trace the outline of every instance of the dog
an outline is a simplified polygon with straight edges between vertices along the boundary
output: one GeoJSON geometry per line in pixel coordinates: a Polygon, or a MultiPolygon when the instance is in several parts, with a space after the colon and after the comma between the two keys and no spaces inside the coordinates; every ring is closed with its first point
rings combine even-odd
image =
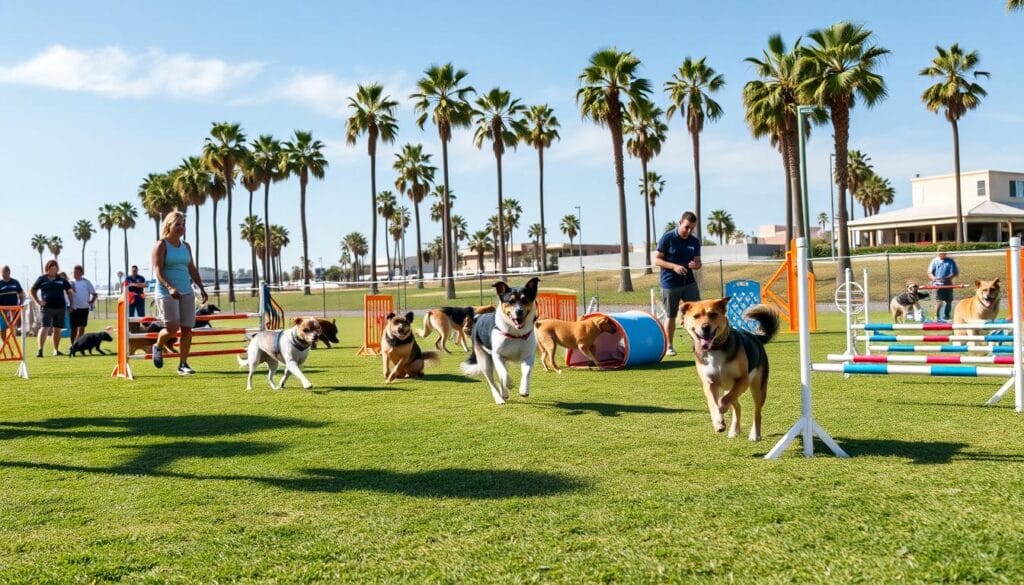
{"type": "Polygon", "coordinates": [[[555,362],[555,357],[558,345],[579,350],[595,365],[599,365],[599,361],[596,356],[596,338],[603,333],[616,333],[618,328],[614,321],[603,315],[580,321],[565,321],[553,319],[541,319],[536,324],[537,338],[545,371],[561,372],[555,362]]]}
{"type": "Polygon", "coordinates": [[[890,310],[892,317],[893,323],[900,323],[912,316],[920,316],[922,313],[922,308],[919,300],[929,298],[928,294],[919,291],[919,285],[915,282],[911,281],[907,281],[905,291],[893,297],[890,303],[890,310]]]}
{"type": "MultiPolygon", "coordinates": [[[[999,311],[1001,289],[999,277],[991,281],[975,280],[974,284],[976,291],[971,297],[961,300],[954,306],[953,323],[968,323],[976,321],[990,321],[997,318],[999,311]]],[[[966,335],[982,335],[993,332],[984,330],[960,330],[956,332],[966,335]]]]}
{"type": "Polygon", "coordinates": [[[521,287],[510,287],[503,280],[493,284],[499,303],[496,312],[480,315],[475,321],[472,332],[473,352],[460,366],[464,374],[473,376],[482,374],[490,389],[496,404],[501,405],[508,399],[509,377],[508,365],[517,361],[521,366],[520,396],[529,397],[531,375],[537,347],[537,337],[535,333],[535,323],[537,319],[536,299],[538,291],[539,278],[533,277],[521,287]],[[500,386],[496,385],[494,377],[496,371],[500,386]]]}
{"type": "Polygon", "coordinates": [[[317,319],[306,317],[295,317],[293,327],[280,331],[262,331],[255,334],[249,342],[246,358],[236,356],[240,367],[249,366],[246,390],[252,390],[252,379],[256,368],[261,362],[268,365],[268,383],[273,390],[283,389],[290,373],[299,379],[305,390],[314,387],[300,369],[309,355],[311,346],[319,338],[320,328],[317,319]],[[275,386],[274,378],[279,362],[284,362],[285,369],[279,383],[275,386]]]}
{"type": "Polygon", "coordinates": [[[741,412],[739,397],[750,388],[754,404],[753,422],[749,436],[750,441],[761,441],[761,413],[766,400],[769,371],[769,362],[764,346],[774,337],[779,327],[778,316],[773,310],[763,305],[753,306],[742,317],[758,322],[761,330],[758,334],[731,328],[726,311],[730,296],[723,299],[680,303],[679,325],[692,337],[697,371],[702,383],[714,430],[721,433],[726,429],[724,414],[731,408],[734,415],[728,436],[733,439],[741,432],[741,412]]]}
{"type": "Polygon", "coordinates": [[[381,349],[383,372],[386,383],[390,383],[399,378],[417,378],[423,376],[426,363],[436,366],[439,362],[439,353],[435,351],[423,352],[418,345],[413,334],[414,313],[408,312],[404,316],[393,313],[388,314],[381,342],[381,349]]]}
{"type": "Polygon", "coordinates": [[[317,341],[313,343],[313,349],[317,349],[317,343],[323,342],[327,349],[332,349],[332,343],[336,344],[340,342],[337,336],[338,330],[335,319],[329,321],[326,319],[318,318],[317,320],[320,326],[321,333],[317,341]]]}
{"type": "Polygon", "coordinates": [[[423,326],[418,333],[419,337],[425,338],[436,330],[439,336],[435,343],[436,348],[450,354],[446,345],[454,330],[455,336],[455,343],[459,344],[466,353],[470,352],[466,341],[471,335],[476,316],[476,310],[472,307],[443,307],[428,312],[423,319],[423,326]]]}
{"type": "MultiPolygon", "coordinates": [[[[213,315],[222,311],[216,304],[208,303],[199,306],[194,313],[197,317],[213,315]]],[[[197,319],[194,328],[212,327],[210,319],[197,319]]]]}
{"type": "Polygon", "coordinates": [[[105,331],[85,333],[78,337],[71,346],[69,353],[69,357],[73,357],[78,353],[84,356],[87,350],[91,356],[95,350],[101,355],[108,355],[108,353],[103,351],[100,345],[103,342],[112,342],[113,340],[109,333],[105,331]]]}
{"type": "MultiPolygon", "coordinates": [[[[155,338],[128,338],[128,355],[132,355],[141,350],[144,353],[150,351],[155,342],[155,338]]],[[[163,322],[153,322],[146,326],[136,322],[129,322],[129,333],[159,333],[163,328],[163,322]]],[[[177,341],[177,336],[168,339],[164,346],[165,351],[176,352],[175,345],[177,341]]]]}

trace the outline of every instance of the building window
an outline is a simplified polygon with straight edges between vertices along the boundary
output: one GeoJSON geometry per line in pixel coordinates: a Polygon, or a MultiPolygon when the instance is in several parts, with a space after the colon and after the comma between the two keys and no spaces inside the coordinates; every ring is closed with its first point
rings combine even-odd
{"type": "Polygon", "coordinates": [[[1024,197],[1024,181],[1018,180],[1009,180],[1009,193],[1010,197],[1024,197]]]}
{"type": "Polygon", "coordinates": [[[985,196],[986,194],[985,183],[984,179],[979,181],[977,181],[977,195],[980,196],[985,196]]]}

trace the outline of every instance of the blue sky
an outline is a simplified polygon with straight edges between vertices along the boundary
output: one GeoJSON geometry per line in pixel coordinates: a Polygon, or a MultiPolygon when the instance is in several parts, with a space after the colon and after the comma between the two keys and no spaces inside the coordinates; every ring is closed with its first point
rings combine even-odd
{"type": "MultiPolygon", "coordinates": [[[[71,229],[78,218],[93,220],[101,203],[136,199],[137,185],[147,173],[165,171],[199,151],[212,121],[238,121],[251,138],[266,132],[284,140],[298,127],[326,142],[330,165],[325,180],[309,185],[310,258],[336,261],[342,236],[354,230],[369,232],[369,173],[365,145],[345,146],[346,99],[358,84],[378,80],[401,102],[399,143],[381,148],[378,183],[392,185],[391,154],[404,142],[420,142],[440,159],[436,130],[416,128],[408,94],[427,65],[449,61],[469,72],[467,82],[481,92],[500,84],[528,104],[549,102],[562,123],[562,138],[546,156],[546,205],[549,241],[562,241],[557,220],[581,204],[586,241],[617,243],[615,192],[608,132],[580,119],[574,100],[577,76],[594,50],[608,45],[631,50],[643,61],[642,75],[652,80],[661,107],[668,105],[660,88],[686,56],[703,56],[728,82],[718,98],[726,114],[702,134],[703,209],[726,209],[746,232],[784,219],[782,170],[778,155],[763,141],[754,141],[744,123],[739,92],[754,72],[742,59],[760,54],[769,35],[778,32],[791,43],[805,32],[844,19],[865,23],[892,53],[881,69],[891,95],[871,111],[859,106],[852,114],[851,147],[863,150],[897,189],[897,207],[909,205],[910,177],[952,172],[950,125],[923,108],[919,97],[928,81],[916,74],[933,57],[935,45],[956,43],[981,52],[989,98],[960,124],[963,169],[1024,170],[1022,145],[1024,77],[1019,61],[1024,52],[1024,14],[1006,14],[1003,0],[969,2],[664,2],[623,4],[614,2],[443,2],[429,8],[423,2],[308,2],[292,5],[262,2],[0,2],[0,130],[4,138],[0,163],[0,197],[6,217],[0,256],[25,281],[37,273],[38,257],[28,244],[33,233],[62,236],[65,266],[80,257],[71,229]]],[[[496,198],[493,154],[473,147],[469,131],[459,131],[451,147],[451,185],[458,198],[455,208],[476,231],[492,213],[496,198]]],[[[673,119],[664,153],[650,164],[667,179],[667,189],[655,211],[659,227],[693,205],[691,143],[679,118],[673,119]]],[[[522,200],[525,212],[517,242],[537,219],[536,152],[522,148],[505,156],[505,194],[522,200]]],[[[814,132],[808,148],[812,215],[828,210],[830,128],[814,132]]],[[[290,228],[293,243],[285,252],[285,265],[296,265],[301,252],[296,180],[273,185],[271,219],[290,228]]],[[[643,215],[637,188],[640,163],[626,159],[630,241],[643,241],[643,215]]],[[[152,223],[142,222],[128,237],[132,260],[146,267],[153,236],[152,223]]],[[[202,265],[212,264],[209,208],[202,211],[202,265]]],[[[98,272],[106,274],[105,234],[97,234],[88,249],[98,251],[98,272]]],[[[223,205],[220,214],[221,266],[226,265],[223,205]]],[[[424,242],[440,233],[424,213],[424,242]]],[[[236,226],[248,193],[236,188],[236,226]]],[[[248,252],[235,245],[235,266],[248,265],[248,252]]],[[[93,254],[88,252],[85,269],[94,273],[93,254]]]]}

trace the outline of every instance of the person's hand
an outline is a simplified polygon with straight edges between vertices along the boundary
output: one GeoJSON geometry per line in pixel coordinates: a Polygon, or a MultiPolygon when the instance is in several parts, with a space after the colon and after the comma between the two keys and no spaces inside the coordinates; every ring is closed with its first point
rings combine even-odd
{"type": "Polygon", "coordinates": [[[673,267],[673,272],[680,275],[685,275],[687,272],[687,268],[680,265],[675,265],[674,269],[673,267]]]}
{"type": "Polygon", "coordinates": [[[696,261],[692,260],[687,264],[688,268],[693,269],[697,269],[697,265],[696,261]]]}
{"type": "Polygon", "coordinates": [[[200,288],[201,302],[202,304],[206,304],[208,300],[208,295],[205,289],[206,288],[200,288]]]}
{"type": "Polygon", "coordinates": [[[169,291],[171,295],[172,298],[181,300],[180,299],[181,297],[181,293],[175,288],[171,288],[169,291]]]}

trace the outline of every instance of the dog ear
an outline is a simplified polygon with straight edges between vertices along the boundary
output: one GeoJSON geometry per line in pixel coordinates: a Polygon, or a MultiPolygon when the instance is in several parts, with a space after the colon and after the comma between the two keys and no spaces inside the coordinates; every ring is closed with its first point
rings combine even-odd
{"type": "Polygon", "coordinates": [[[680,302],[678,312],[682,315],[687,314],[689,310],[692,305],[690,302],[680,302]]]}
{"type": "Polygon", "coordinates": [[[723,312],[727,311],[728,304],[731,299],[732,298],[727,296],[715,301],[715,307],[723,312]]]}
{"type": "Polygon", "coordinates": [[[336,325],[336,319],[332,319],[331,323],[335,325],[336,325]]]}
{"type": "Polygon", "coordinates": [[[529,290],[536,291],[538,287],[540,280],[538,277],[533,277],[527,281],[524,287],[529,290]]]}
{"type": "Polygon", "coordinates": [[[295,317],[293,320],[294,324],[297,325],[301,325],[304,320],[304,318],[302,317],[295,317]]]}
{"type": "Polygon", "coordinates": [[[411,312],[406,313],[405,318],[410,324],[413,323],[414,319],[414,313],[410,311],[411,312]]]}
{"type": "Polygon", "coordinates": [[[992,282],[993,285],[995,286],[999,286],[1000,277],[996,277],[992,282]]]}
{"type": "Polygon", "coordinates": [[[392,319],[396,316],[394,312],[390,312],[386,317],[386,320],[390,321],[392,319]]]}
{"type": "Polygon", "coordinates": [[[495,288],[496,292],[499,296],[504,295],[509,290],[509,286],[503,281],[498,281],[491,286],[495,288]]]}
{"type": "Polygon", "coordinates": [[[981,286],[981,281],[977,279],[974,282],[975,289],[976,288],[980,288],[981,286]]]}

